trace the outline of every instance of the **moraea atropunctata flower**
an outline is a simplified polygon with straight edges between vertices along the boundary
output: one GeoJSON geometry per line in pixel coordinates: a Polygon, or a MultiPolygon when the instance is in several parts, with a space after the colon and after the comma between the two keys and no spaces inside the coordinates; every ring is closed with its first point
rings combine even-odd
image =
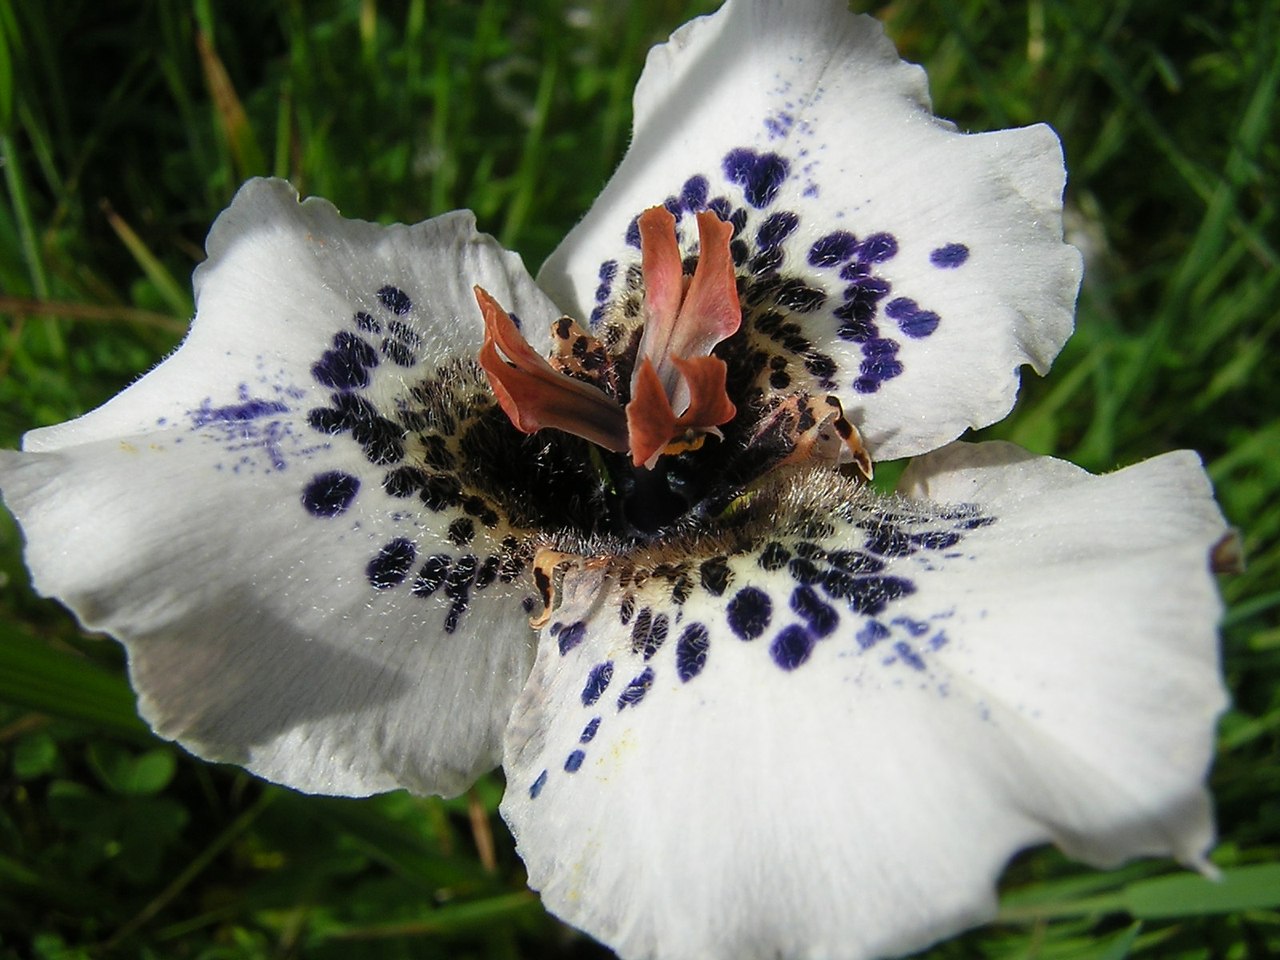
{"type": "Polygon", "coordinates": [[[951,442],[1010,411],[1023,363],[1044,372],[1069,335],[1081,261],[1061,239],[1062,160],[1056,137],[1045,126],[968,136],[930,115],[922,70],[900,61],[877,25],[828,0],[734,0],[653,50],[636,93],[635,138],[620,170],[534,280],[461,212],[407,227],[354,222],[278,181],[249,182],[215,224],[195,280],[198,314],[181,349],[119,397],[77,420],[27,434],[24,452],[0,454],[0,484],[26,535],[35,586],[125,643],[142,713],[162,736],[305,791],[359,795],[397,788],[453,794],[501,760],[509,783],[502,810],[548,907],[629,957],[869,957],[911,951],[992,915],[994,880],[1014,851],[1046,840],[1093,864],[1158,853],[1200,866],[1214,834],[1204,779],[1223,696],[1214,634],[1219,607],[1207,558],[1226,530],[1196,456],[1177,452],[1103,477],[1004,445],[951,442]],[[916,456],[892,498],[865,483],[874,461],[916,456]]]}

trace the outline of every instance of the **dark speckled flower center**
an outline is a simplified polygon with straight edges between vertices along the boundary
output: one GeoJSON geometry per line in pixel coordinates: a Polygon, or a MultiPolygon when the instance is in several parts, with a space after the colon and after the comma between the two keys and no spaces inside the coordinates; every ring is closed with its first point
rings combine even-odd
{"type": "Polygon", "coordinates": [[[744,354],[743,315],[731,242],[736,227],[712,210],[697,211],[698,255],[682,260],[674,216],[664,205],[648,209],[636,219],[642,294],[638,332],[616,341],[614,351],[567,317],[553,324],[554,353],[544,359],[528,343],[515,322],[487,291],[475,288],[487,332],[478,360],[498,403],[514,427],[526,435],[548,428],[581,437],[603,450],[599,457],[617,502],[612,510],[625,536],[645,538],[692,513],[719,512],[765,470],[782,462],[819,459],[838,462],[849,450],[868,476],[871,465],[835,398],[793,397],[761,418],[759,404],[750,405],[740,377],[731,385],[731,364],[744,354]],[[723,472],[725,451],[738,452],[753,451],[739,471],[723,472]],[[725,445],[726,432],[737,441],[725,445]]]}

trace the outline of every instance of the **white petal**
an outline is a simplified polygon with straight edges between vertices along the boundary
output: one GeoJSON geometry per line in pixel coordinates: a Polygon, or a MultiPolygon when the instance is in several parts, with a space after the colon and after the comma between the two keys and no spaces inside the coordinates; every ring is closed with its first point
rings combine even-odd
{"type": "Polygon", "coordinates": [[[396,320],[410,330],[413,369],[429,369],[477,354],[484,332],[471,285],[483,285],[501,302],[527,321],[522,330],[540,351],[549,345],[549,325],[559,314],[533,283],[517,254],[503,250],[489,236],[477,233],[471,211],[456,211],[417,225],[384,225],[343,218],[331,203],[315,196],[299,202],[297,192],[283,180],[248,180],[214,224],[207,240],[208,259],[193,274],[198,314],[179,352],[108,403],[73,421],[30,432],[24,438],[25,450],[45,451],[100,438],[145,433],[185,417],[191,406],[209,398],[214,405],[238,402],[238,385],[274,400],[287,388],[327,394],[308,372],[340,331],[359,335],[377,348],[382,362],[371,373],[376,391],[389,392],[379,381],[386,377],[391,390],[406,370],[387,355],[389,350],[404,358],[400,348],[382,342],[397,340],[389,325],[396,320]],[[356,312],[367,313],[378,329],[363,330],[352,323],[356,312]]]}
{"type": "Polygon", "coordinates": [[[457,792],[496,761],[502,727],[532,658],[532,638],[520,602],[531,592],[526,539],[502,497],[465,472],[465,452],[485,448],[484,411],[494,412],[470,361],[482,328],[470,285],[481,283],[523,314],[549,323],[547,303],[513,257],[475,231],[469,214],[453,214],[409,228],[344,221],[327,202],[298,200],[286,183],[258,181],[245,186],[210,234],[210,259],[197,271],[198,313],[189,338],[171,358],[105,406],[71,423],[29,434],[26,453],[0,453],[0,484],[27,537],[26,557],[38,590],[66,602],[87,628],[108,631],[126,644],[141,711],[158,731],[208,758],[238,762],[270,779],[315,792],[360,794],[406,786],[425,792],[457,792]]]}
{"type": "Polygon", "coordinates": [[[1045,126],[969,136],[930,116],[923,71],[900,61],[874,19],[851,16],[842,0],[804,0],[792,3],[730,0],[717,14],[693,21],[652,51],[636,94],[634,143],[595,206],[541,269],[539,282],[568,311],[602,320],[609,304],[629,295],[628,268],[639,256],[627,239],[635,217],[648,206],[664,203],[681,217],[682,237],[693,242],[692,211],[708,206],[740,219],[740,268],[752,277],[744,301],[762,308],[748,323],[772,352],[786,361],[788,378],[839,396],[877,460],[933,450],[967,428],[997,421],[1012,408],[1021,363],[1044,372],[1070,333],[1081,267],[1078,252],[1062,243],[1061,204],[1064,174],[1058,138],[1045,126]],[[782,322],[760,321],[780,311],[782,322]]]}
{"type": "Polygon", "coordinates": [[[737,545],[709,568],[666,555],[667,571],[622,581],[600,569],[566,577],[564,604],[543,637],[530,683],[514,709],[505,758],[509,789],[503,807],[534,885],[552,910],[630,958],[868,958],[909,952],[993,915],[995,879],[1016,850],[1046,840],[1097,864],[1162,852],[1199,864],[1213,836],[1204,778],[1211,752],[1214,719],[1224,703],[1216,656],[1215,624],[1219,611],[1206,554],[1225,529],[1194,456],[1178,453],[1097,479],[1058,461],[1026,458],[1004,446],[953,447],[913,469],[912,491],[960,498],[951,508],[916,500],[875,503],[829,479],[778,494],[772,529],[739,528],[737,545]]]}

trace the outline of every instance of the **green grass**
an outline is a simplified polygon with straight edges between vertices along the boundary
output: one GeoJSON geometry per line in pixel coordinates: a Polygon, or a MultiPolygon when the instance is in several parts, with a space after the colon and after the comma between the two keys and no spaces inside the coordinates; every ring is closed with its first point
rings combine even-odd
{"type": "MultiPolygon", "coordinates": [[[[632,88],[648,46],[710,3],[381,2],[101,5],[85,1],[0,7],[0,443],[13,447],[25,429],[69,418],[106,400],[175,345],[191,311],[188,279],[209,224],[245,176],[274,173],[335,202],[349,217],[412,221],[461,206],[535,266],[587,207],[626,146],[632,88]],[[565,26],[571,8],[587,22],[565,26]]],[[[1250,560],[1246,573],[1225,579],[1224,659],[1235,704],[1221,726],[1221,754],[1213,775],[1222,839],[1214,857],[1230,880],[1215,888],[1157,861],[1097,874],[1045,850],[1018,857],[1005,880],[1002,922],[934,949],[937,958],[1260,958],[1280,955],[1280,434],[1280,229],[1277,96],[1280,91],[1280,22],[1275,4],[1225,1],[1188,8],[1142,0],[1109,5],[1043,0],[1014,5],[905,0],[877,8],[906,56],[928,65],[937,112],[974,131],[1047,119],[1063,137],[1069,162],[1071,225],[1090,253],[1076,334],[1047,380],[1028,383],[1015,416],[985,432],[1104,471],[1179,446],[1201,451],[1250,560]]],[[[228,768],[210,767],[151,737],[136,718],[115,645],[80,635],[67,613],[29,592],[16,528],[5,514],[0,534],[0,957],[588,957],[608,954],[550,919],[523,886],[522,869],[495,810],[502,786],[495,775],[455,802],[395,795],[360,802],[300,797],[228,768]]]]}

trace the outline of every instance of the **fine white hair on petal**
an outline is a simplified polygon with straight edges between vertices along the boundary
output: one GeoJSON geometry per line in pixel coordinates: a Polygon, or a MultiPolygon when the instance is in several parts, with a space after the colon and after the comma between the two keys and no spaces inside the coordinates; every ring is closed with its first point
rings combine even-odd
{"type": "Polygon", "coordinates": [[[789,337],[792,376],[812,375],[841,400],[877,461],[919,454],[1007,415],[1015,399],[1020,364],[1044,373],[1070,334],[1081,269],[1079,253],[1062,242],[1061,208],[1065,175],[1058,137],[1045,125],[969,136],[930,115],[923,70],[900,61],[877,21],[849,14],[844,0],[729,0],[718,13],[688,23],[651,52],[635,96],[635,131],[629,152],[592,209],[543,265],[538,281],[569,313],[599,320],[628,290],[624,279],[638,255],[634,218],[647,207],[663,203],[680,219],[682,236],[693,236],[693,213],[708,208],[735,224],[734,248],[747,299],[776,304],[796,333],[789,337]]]}
{"type": "Polygon", "coordinates": [[[758,527],[747,517],[737,537],[690,550],[683,570],[597,567],[566,575],[564,603],[542,637],[535,669],[512,717],[504,761],[510,787],[502,806],[534,885],[552,910],[630,958],[871,958],[910,952],[994,915],[994,882],[1013,853],[1047,841],[1097,865],[1161,853],[1200,866],[1214,835],[1205,779],[1216,720],[1225,703],[1216,650],[1217,599],[1207,554],[1226,529],[1195,456],[1175,453],[1103,477],[1002,444],[955,445],[916,462],[905,478],[904,497],[882,500],[819,474],[766,502],[758,527]]]}
{"type": "Polygon", "coordinates": [[[486,407],[475,399],[484,389],[471,361],[483,332],[471,285],[481,283],[544,331],[556,312],[513,256],[476,231],[470,213],[454,213],[408,228],[345,220],[324,200],[303,201],[285,182],[258,180],[244,186],[210,232],[209,259],[196,271],[197,315],[188,339],[167,361],[101,408],[69,423],[27,434],[24,453],[0,452],[0,485],[27,538],[26,558],[37,590],[68,605],[86,628],[107,631],[125,643],[142,714],[159,732],[207,758],[237,762],[262,776],[312,792],[364,794],[407,786],[422,792],[458,793],[496,761],[505,718],[532,660],[532,638],[521,603],[529,594],[527,536],[492,491],[458,470],[458,446],[486,407]]]}

